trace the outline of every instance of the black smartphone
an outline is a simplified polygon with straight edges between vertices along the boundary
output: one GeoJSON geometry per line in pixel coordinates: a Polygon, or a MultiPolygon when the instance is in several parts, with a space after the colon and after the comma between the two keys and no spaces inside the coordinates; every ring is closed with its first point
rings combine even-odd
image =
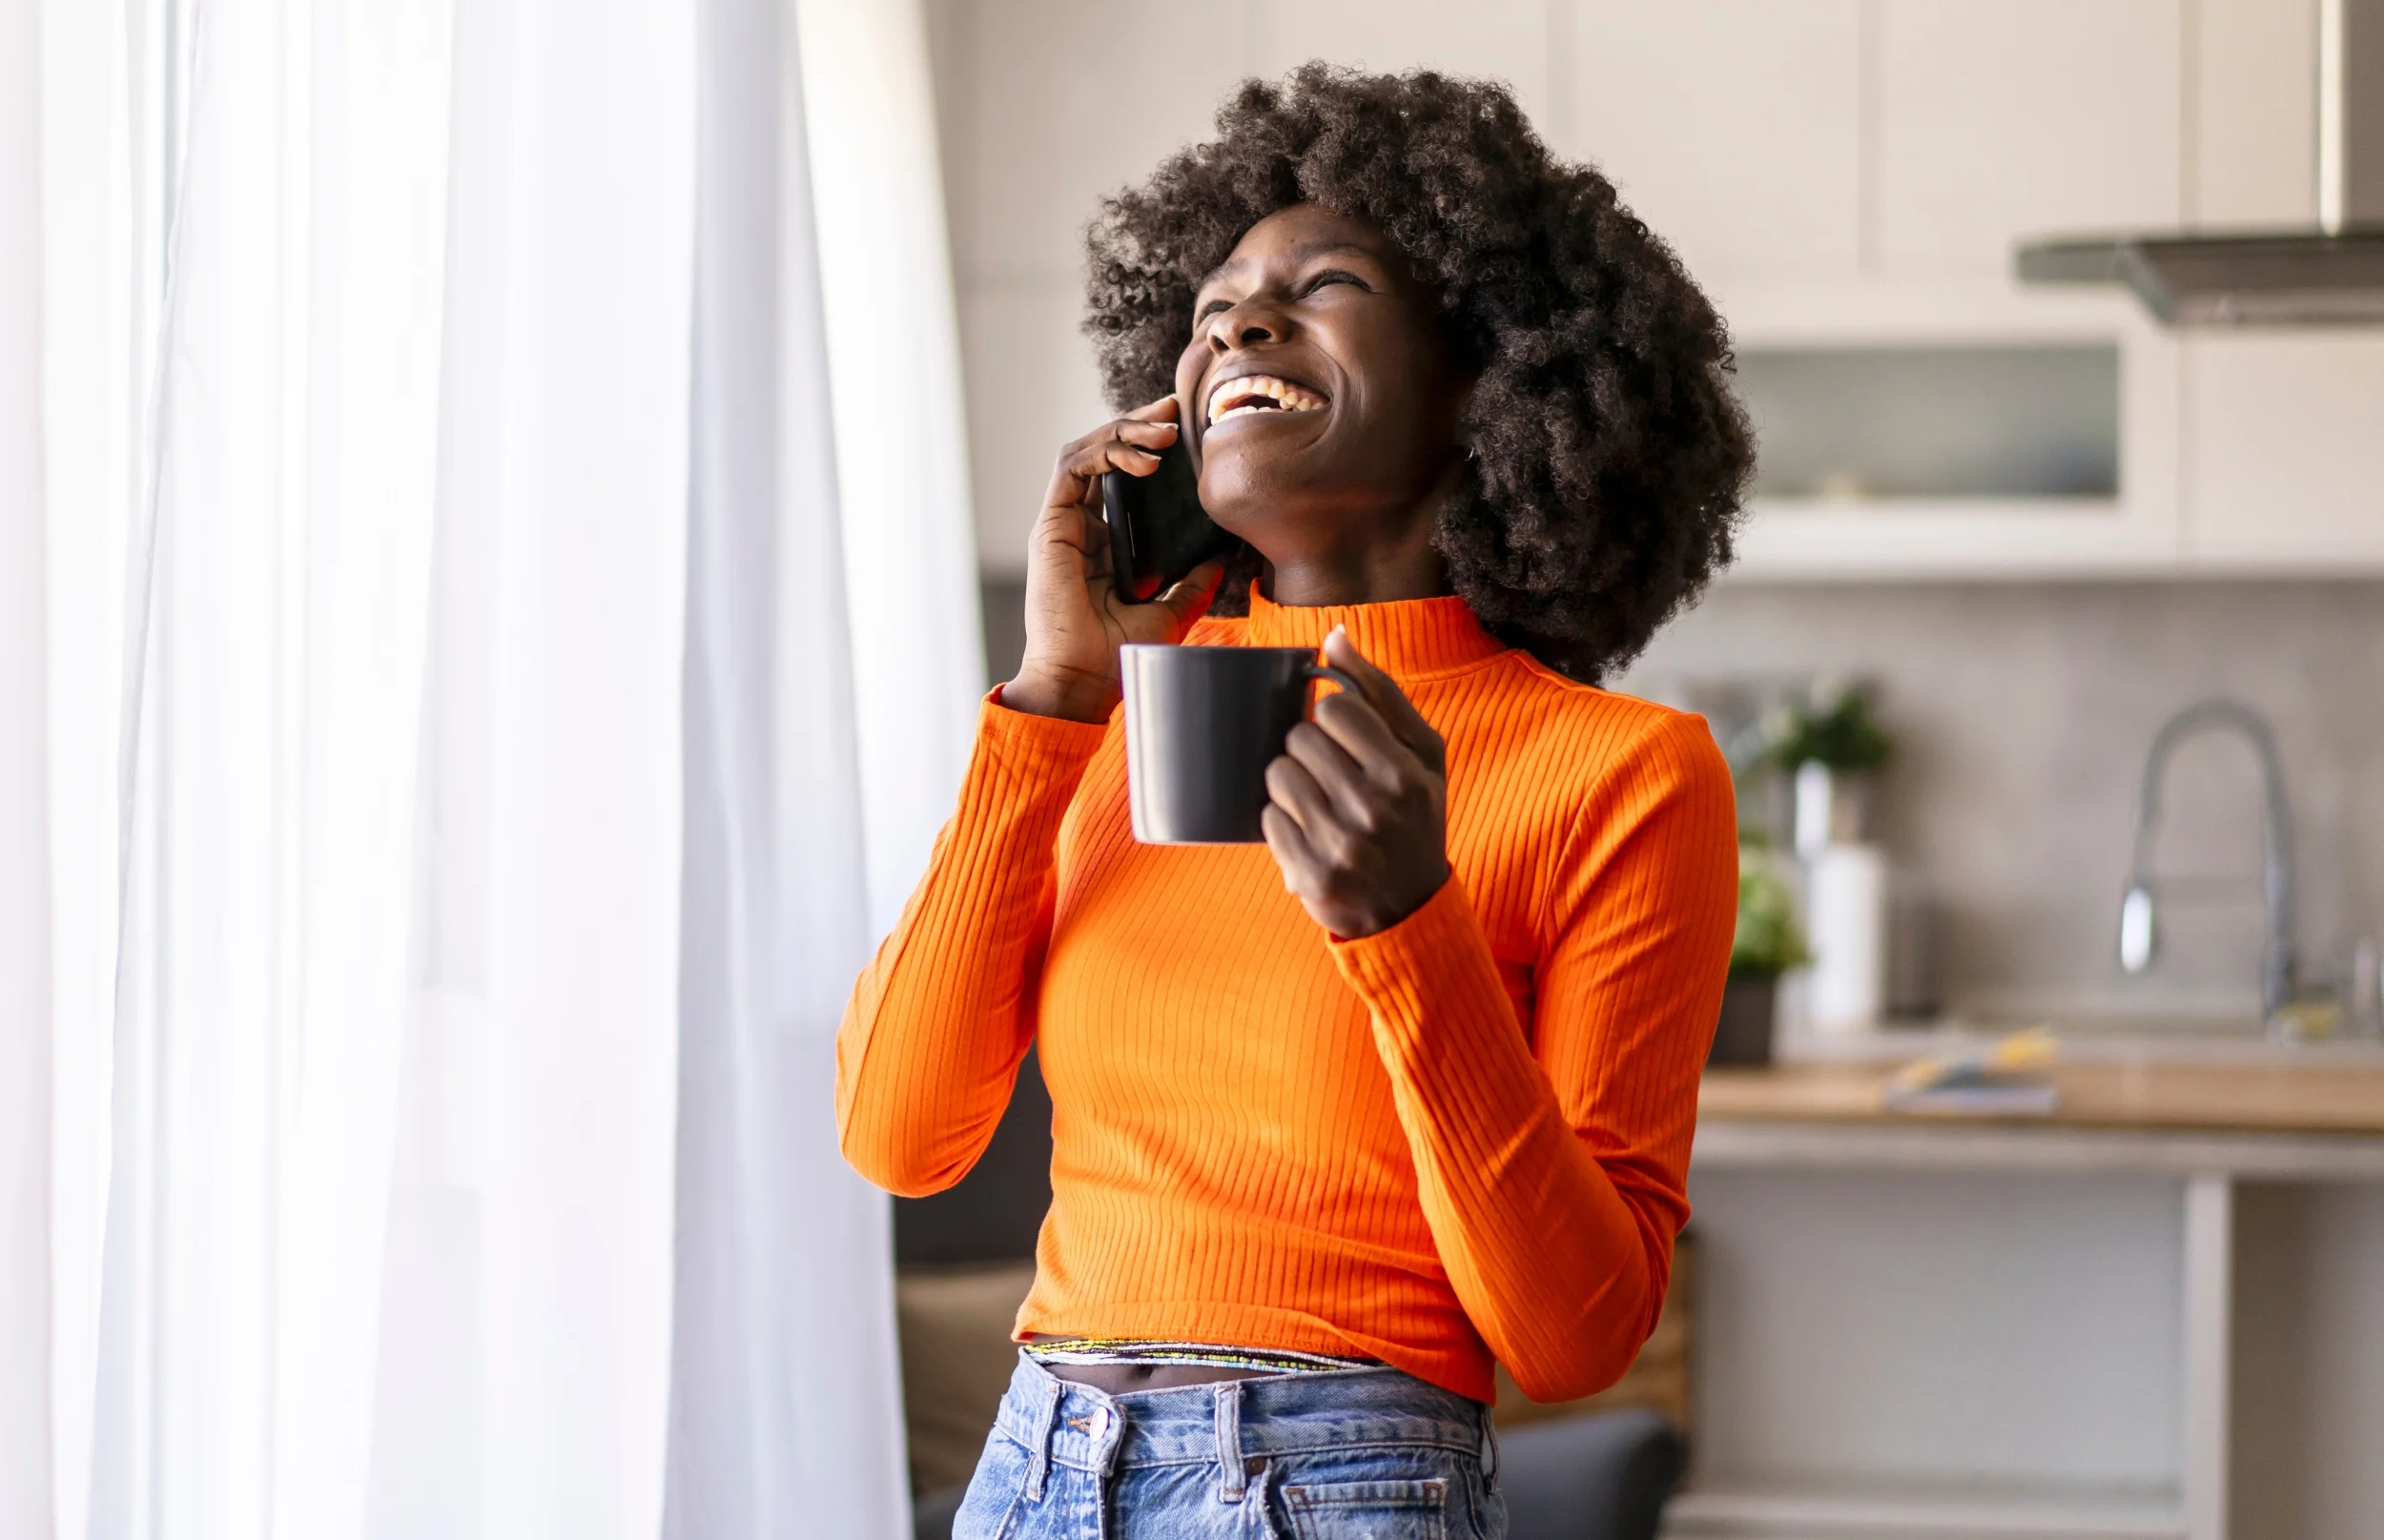
{"type": "Polygon", "coordinates": [[[1200,502],[1197,473],[1180,434],[1177,441],[1160,453],[1158,469],[1142,478],[1113,469],[1102,474],[1102,506],[1110,545],[1114,591],[1129,604],[1150,602],[1205,560],[1229,550],[1235,539],[1210,520],[1200,502]]]}

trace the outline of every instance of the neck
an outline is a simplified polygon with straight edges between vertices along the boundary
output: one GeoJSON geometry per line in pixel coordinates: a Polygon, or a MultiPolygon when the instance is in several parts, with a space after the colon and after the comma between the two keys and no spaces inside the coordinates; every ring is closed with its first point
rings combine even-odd
{"type": "Polygon", "coordinates": [[[1350,536],[1302,549],[1264,551],[1264,592],[1278,606],[1309,607],[1369,604],[1436,597],[1449,592],[1443,561],[1431,542],[1441,500],[1429,497],[1408,509],[1365,519],[1350,536]]]}

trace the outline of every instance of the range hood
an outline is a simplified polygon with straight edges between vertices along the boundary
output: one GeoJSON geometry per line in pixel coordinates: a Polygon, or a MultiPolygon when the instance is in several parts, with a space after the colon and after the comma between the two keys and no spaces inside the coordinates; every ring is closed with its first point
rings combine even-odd
{"type": "Polygon", "coordinates": [[[2165,323],[2178,326],[2384,324],[2384,0],[2318,0],[2316,151],[2318,224],[2315,229],[2217,234],[2167,233],[2049,239],[2025,243],[2015,254],[2016,276],[2025,283],[2125,283],[2165,323]]]}

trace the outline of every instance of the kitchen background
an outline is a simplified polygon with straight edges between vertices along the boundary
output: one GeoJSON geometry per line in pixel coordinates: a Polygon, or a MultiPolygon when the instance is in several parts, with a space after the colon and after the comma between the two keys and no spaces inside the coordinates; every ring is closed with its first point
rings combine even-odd
{"type": "MultiPolygon", "coordinates": [[[[2384,339],[2357,332],[2162,332],[2121,292],[2024,290],[2008,278],[2015,240],[2054,231],[2306,224],[2313,218],[2314,7],[2266,0],[1699,0],[1658,7],[1594,0],[1141,6],[1108,0],[945,0],[929,8],[966,378],[991,677],[1016,657],[1024,543],[1057,446],[1107,418],[1078,323],[1080,228],[1100,196],[1200,135],[1231,82],[1318,57],[1385,69],[1422,64],[1509,79],[1553,149],[1596,162],[1716,298],[1757,372],[1780,352],[1920,346],[1986,358],[2088,345],[2117,352],[2115,421],[2078,430],[2110,433],[2116,495],[1758,499],[1739,570],[1661,636],[1618,688],[1691,705],[1716,679],[1872,678],[1901,752],[1879,791],[1876,832],[1938,913],[1939,994],[1952,1010],[1999,1017],[2046,1010],[2250,1010],[2258,952],[2257,893],[2169,910],[2160,968],[2122,989],[2112,952],[2143,756],[2163,719],[2201,697],[2228,694],[2257,707],[2275,726],[2294,812],[2303,957],[2317,975],[2384,919],[2384,339]]],[[[2245,875],[2257,872],[2260,799],[2250,752],[2227,739],[2189,743],[2175,764],[2158,856],[2166,871],[2245,875]]],[[[1942,415],[1999,407],[1950,393],[1942,415]]]]}
{"type": "MultiPolygon", "coordinates": [[[[1198,137],[1231,84],[1318,57],[1384,70],[1422,65],[1507,79],[1556,152],[1595,162],[1682,258],[1730,319],[1765,455],[1738,566],[1613,686],[1694,708],[1866,680],[1897,749],[1872,811],[1906,906],[1934,915],[1936,1016],[1998,1028],[2047,1020],[2156,1077],[2184,1028],[2223,1029],[2215,1095],[2297,1052],[2348,1067],[2374,1049],[2259,1046],[2261,782],[2240,739],[2197,737],[2173,761],[2153,860],[2165,874],[2225,879],[2162,910],[2162,955],[2147,976],[2123,978],[2115,953],[2138,786],[2155,731],[2181,707],[2223,695],[2272,724],[2290,795],[2304,982],[2331,987],[2384,908],[2384,331],[2336,328],[2168,330],[2118,288],[2022,286],[2013,249],[2043,235],[2313,225],[2320,8],[2294,0],[1327,0],[1170,7],[1112,0],[932,0],[928,12],[959,317],[991,678],[1015,665],[1025,542],[1057,446],[1107,419],[1079,334],[1079,231],[1100,196],[1198,137]]],[[[2144,1129],[1981,1141],[1888,1128],[1875,1140],[1719,1118],[1707,1106],[1693,1180],[1697,1250],[1679,1339],[1694,1344],[1694,1473],[1665,1532],[1682,1536],[2342,1537],[2384,1533],[2384,1478],[2371,1458],[2384,1386],[2384,1145],[2215,1143],[2144,1129]]],[[[1040,1200],[1043,1106],[1031,1076],[985,1164],[963,1189],[898,1214],[908,1372],[972,1352],[951,1323],[1015,1299],[1040,1200]]],[[[946,1404],[915,1380],[913,1461],[927,1488],[920,1409],[946,1404]]],[[[2277,1071],[2288,1114],[2317,1069],[2277,1071]]]]}

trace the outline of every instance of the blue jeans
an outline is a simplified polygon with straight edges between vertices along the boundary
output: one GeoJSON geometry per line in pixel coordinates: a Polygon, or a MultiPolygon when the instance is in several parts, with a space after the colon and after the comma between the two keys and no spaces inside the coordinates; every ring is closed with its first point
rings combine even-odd
{"type": "Polygon", "coordinates": [[[1058,1378],[1022,1356],[954,1527],[955,1540],[1506,1540],[1506,1508],[1495,1488],[1496,1458],[1487,1407],[1390,1368],[1274,1376],[1113,1396],[1058,1378]]]}

